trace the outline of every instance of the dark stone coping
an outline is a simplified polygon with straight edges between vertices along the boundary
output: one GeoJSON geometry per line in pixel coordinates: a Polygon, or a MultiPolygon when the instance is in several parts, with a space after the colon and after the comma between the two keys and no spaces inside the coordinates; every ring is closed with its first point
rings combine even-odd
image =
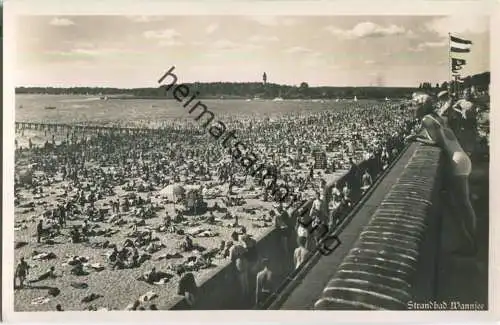
{"type": "Polygon", "coordinates": [[[422,243],[427,234],[430,220],[437,212],[436,205],[442,182],[440,171],[443,165],[443,159],[440,148],[418,145],[404,170],[373,215],[369,223],[361,233],[358,239],[313,307],[318,310],[406,310],[408,302],[412,300],[413,286],[419,267],[419,263],[424,252],[422,243]]]}

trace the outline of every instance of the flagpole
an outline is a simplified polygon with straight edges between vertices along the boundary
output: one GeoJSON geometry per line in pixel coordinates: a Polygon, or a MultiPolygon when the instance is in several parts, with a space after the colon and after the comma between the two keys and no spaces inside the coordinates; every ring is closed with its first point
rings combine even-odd
{"type": "MultiPolygon", "coordinates": [[[[452,64],[451,45],[451,33],[448,33],[449,46],[448,46],[449,66],[449,77],[450,83],[448,89],[450,104],[451,105],[453,105],[453,101],[454,97],[453,93],[454,91],[452,87],[456,87],[453,83],[452,70],[452,64]]],[[[449,107],[446,115],[448,119],[451,119],[451,107],[449,107]]]]}
{"type": "MultiPolygon", "coordinates": [[[[452,81],[452,65],[451,48],[451,33],[448,33],[449,46],[448,47],[449,65],[449,76],[450,84],[452,81]]],[[[451,89],[451,83],[449,89],[450,91],[451,89]]]]}

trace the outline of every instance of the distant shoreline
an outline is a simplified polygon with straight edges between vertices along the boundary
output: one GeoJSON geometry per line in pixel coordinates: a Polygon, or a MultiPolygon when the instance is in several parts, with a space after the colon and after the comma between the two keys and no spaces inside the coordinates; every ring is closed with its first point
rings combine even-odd
{"type": "MultiPolygon", "coordinates": [[[[352,101],[356,96],[358,100],[365,99],[383,100],[387,99],[408,98],[411,93],[417,91],[423,91],[435,93],[448,88],[448,82],[433,84],[426,81],[415,87],[395,86],[309,86],[307,82],[303,82],[298,85],[287,85],[264,82],[205,82],[183,83],[198,94],[197,98],[201,100],[220,99],[243,100],[326,100],[347,99],[352,101]]],[[[49,87],[20,86],[15,88],[15,94],[28,94],[73,95],[82,95],[119,100],[139,99],[148,100],[159,100],[174,99],[172,94],[166,95],[166,86],[138,88],[88,87],[83,86],[69,87],[49,87]]],[[[465,87],[474,86],[478,89],[483,90],[487,89],[490,81],[490,71],[463,78],[465,87]]]]}
{"type": "MultiPolygon", "coordinates": [[[[116,96],[110,95],[105,99],[101,99],[101,101],[132,100],[159,100],[176,101],[176,98],[166,97],[144,96],[116,96]]],[[[232,97],[228,96],[223,98],[215,96],[201,96],[197,99],[204,100],[235,100],[251,102],[268,101],[273,101],[273,98],[253,98],[253,99],[242,97],[232,97]]],[[[88,98],[94,98],[101,97],[97,95],[67,94],[50,94],[28,93],[15,94],[21,96],[27,95],[30,96],[36,95],[37,96],[70,96],[88,98]]],[[[278,102],[282,100],[285,101],[300,101],[335,102],[337,98],[320,98],[281,98],[278,102]]],[[[367,100],[376,101],[385,101],[381,98],[356,98],[361,101],[367,100]]],[[[403,97],[394,97],[389,100],[395,102],[405,99],[403,97]]],[[[339,98],[340,102],[352,101],[354,98],[339,98]]]]}
{"type": "MultiPolygon", "coordinates": [[[[348,99],[372,99],[401,98],[407,96],[418,88],[412,87],[341,87],[310,87],[304,82],[299,86],[293,86],[273,84],[253,83],[234,83],[184,84],[198,94],[197,98],[201,100],[220,99],[243,100],[274,100],[278,101],[285,100],[325,100],[348,99]]],[[[46,87],[16,87],[15,94],[22,94],[79,95],[85,95],[97,97],[103,99],[125,100],[136,99],[153,100],[174,99],[172,94],[166,94],[165,85],[157,88],[144,88],[130,89],[87,87],[60,88],[46,87]]]]}

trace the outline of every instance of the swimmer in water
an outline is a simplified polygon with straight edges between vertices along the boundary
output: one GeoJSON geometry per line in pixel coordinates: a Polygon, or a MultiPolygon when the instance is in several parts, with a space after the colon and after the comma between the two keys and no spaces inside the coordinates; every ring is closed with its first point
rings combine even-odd
{"type": "Polygon", "coordinates": [[[446,119],[436,113],[431,96],[424,94],[414,94],[412,97],[417,106],[416,115],[422,122],[423,135],[416,134],[407,137],[407,140],[420,142],[429,145],[435,145],[439,147],[443,150],[450,161],[452,186],[450,186],[454,201],[454,205],[457,209],[463,234],[465,240],[456,252],[463,255],[476,255],[476,215],[470,199],[469,184],[469,176],[471,172],[471,160],[462,147],[454,133],[447,125],[446,119]]]}

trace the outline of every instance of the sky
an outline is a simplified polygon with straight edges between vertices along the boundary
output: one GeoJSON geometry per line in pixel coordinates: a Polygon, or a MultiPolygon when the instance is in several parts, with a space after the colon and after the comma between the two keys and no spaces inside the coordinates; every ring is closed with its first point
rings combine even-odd
{"type": "Polygon", "coordinates": [[[442,82],[449,79],[448,33],[473,41],[472,52],[458,57],[467,59],[467,64],[461,72],[466,75],[489,71],[489,21],[487,16],[249,16],[94,16],[18,16],[16,30],[16,85],[66,87],[79,86],[128,88],[157,87],[159,78],[173,66],[179,82],[260,82],[265,71],[270,83],[294,85],[306,82],[311,86],[414,86],[423,81],[442,82]]]}

